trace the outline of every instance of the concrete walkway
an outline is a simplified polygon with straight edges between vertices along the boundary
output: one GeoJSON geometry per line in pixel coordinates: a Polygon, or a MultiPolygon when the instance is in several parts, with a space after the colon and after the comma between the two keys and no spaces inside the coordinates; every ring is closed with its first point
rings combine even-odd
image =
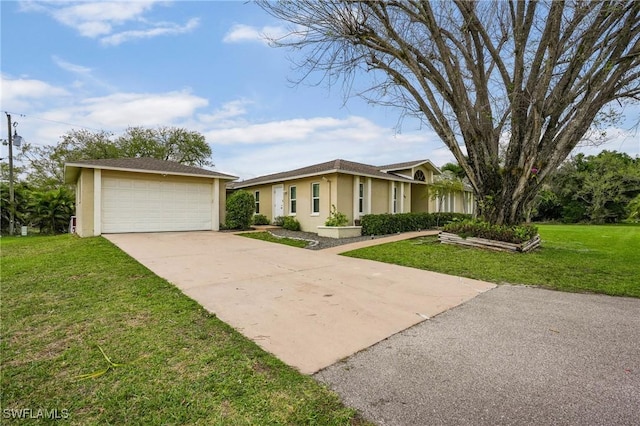
{"type": "MultiPolygon", "coordinates": [[[[104,236],[155,273],[171,282],[207,309],[286,363],[309,375],[403,330],[473,298],[495,286],[490,283],[371,261],[337,256],[330,250],[311,251],[251,239],[227,233],[206,232],[114,234],[104,236]]],[[[391,240],[386,238],[374,240],[377,245],[391,240]]],[[[346,251],[354,247],[341,246],[346,251]]]]}
{"type": "Polygon", "coordinates": [[[348,244],[341,245],[324,249],[321,251],[325,253],[338,254],[357,249],[383,244],[414,238],[434,235],[438,235],[440,231],[434,230],[428,230],[424,231],[420,231],[401,233],[394,235],[348,244]]]}

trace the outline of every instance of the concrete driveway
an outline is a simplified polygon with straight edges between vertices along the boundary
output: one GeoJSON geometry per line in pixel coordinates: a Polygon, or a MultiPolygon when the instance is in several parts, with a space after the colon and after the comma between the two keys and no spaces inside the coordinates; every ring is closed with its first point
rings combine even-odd
{"type": "Polygon", "coordinates": [[[404,331],[318,373],[314,376],[339,393],[347,405],[357,408],[365,417],[381,425],[640,425],[640,299],[565,293],[521,286],[515,287],[505,285],[483,294],[464,304],[404,331]]]}
{"type": "Polygon", "coordinates": [[[104,236],[155,273],[177,286],[187,295],[275,356],[304,373],[313,373],[403,330],[473,298],[495,286],[490,283],[365,260],[342,257],[334,254],[300,249],[251,239],[227,233],[205,232],[186,232],[182,233],[114,234],[104,236]]]}

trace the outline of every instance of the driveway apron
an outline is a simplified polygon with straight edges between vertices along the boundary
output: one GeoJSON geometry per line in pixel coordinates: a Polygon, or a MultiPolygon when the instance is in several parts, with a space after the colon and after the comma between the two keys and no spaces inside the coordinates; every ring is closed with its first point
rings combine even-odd
{"type": "Polygon", "coordinates": [[[381,425],[640,425],[640,299],[588,294],[573,294],[528,287],[503,285],[458,307],[404,331],[318,373],[314,376],[340,394],[346,404],[359,410],[364,417],[381,425]]]}
{"type": "Polygon", "coordinates": [[[227,233],[205,232],[113,234],[105,237],[156,274],[168,280],[208,310],[268,351],[303,373],[311,374],[403,330],[460,304],[495,286],[490,283],[404,267],[297,248],[255,240],[227,233]]]}

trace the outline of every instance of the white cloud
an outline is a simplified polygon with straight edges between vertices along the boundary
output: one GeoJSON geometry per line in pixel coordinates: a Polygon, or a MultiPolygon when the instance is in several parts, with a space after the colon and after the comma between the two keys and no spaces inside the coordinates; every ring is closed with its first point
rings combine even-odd
{"type": "Polygon", "coordinates": [[[68,96],[69,92],[63,88],[57,87],[40,80],[25,78],[11,78],[2,74],[1,91],[1,102],[4,108],[9,109],[16,108],[15,103],[19,103],[22,105],[26,102],[32,100],[37,100],[45,98],[52,98],[64,96],[68,96]]]}
{"type": "Polygon", "coordinates": [[[278,39],[283,37],[290,32],[283,26],[264,26],[261,28],[240,24],[234,24],[231,28],[225,35],[222,42],[229,43],[256,42],[268,44],[270,39],[278,39]]]}
{"type": "Polygon", "coordinates": [[[187,91],[176,91],[165,93],[154,94],[138,93],[119,93],[101,97],[88,98],[81,101],[81,105],[76,108],[78,115],[82,116],[85,121],[92,123],[101,128],[120,129],[130,126],[156,126],[169,125],[180,119],[185,119],[193,115],[198,108],[206,107],[209,102],[205,99],[194,95],[187,91]]]}
{"type": "Polygon", "coordinates": [[[200,19],[194,18],[189,20],[186,24],[182,26],[171,23],[162,23],[161,25],[154,28],[143,30],[132,30],[114,34],[107,37],[104,37],[100,40],[102,44],[114,46],[130,40],[138,39],[151,38],[164,35],[176,35],[190,32],[199,26],[200,19]]]}
{"type": "Polygon", "coordinates": [[[77,64],[71,63],[56,55],[52,55],[52,60],[58,67],[77,76],[79,79],[73,82],[72,86],[75,90],[79,90],[87,88],[90,90],[97,88],[101,88],[111,92],[116,90],[114,86],[94,76],[92,68],[77,64]]]}
{"type": "Polygon", "coordinates": [[[236,100],[225,103],[222,107],[209,114],[200,114],[197,116],[198,120],[204,123],[210,123],[218,127],[235,123],[232,119],[243,116],[247,113],[247,107],[255,102],[241,98],[240,100],[236,100]]]}
{"type": "Polygon", "coordinates": [[[61,136],[73,129],[105,130],[118,134],[130,126],[181,126],[196,115],[197,110],[208,106],[208,100],[191,93],[187,90],[158,93],[116,93],[106,96],[84,98],[81,92],[70,92],[37,80],[6,79],[3,75],[2,86],[2,106],[17,115],[13,119],[20,117],[20,132],[27,142],[39,145],[47,145],[56,144],[61,136]]]}
{"type": "Polygon", "coordinates": [[[24,2],[21,6],[22,12],[31,12],[46,13],[62,24],[74,29],[82,36],[99,40],[103,45],[114,46],[130,40],[180,34],[192,31],[199,26],[199,19],[193,17],[183,25],[170,22],[153,22],[145,17],[156,4],[168,4],[164,1],[150,0],[137,0],[135,1],[64,2],[24,2]],[[135,26],[135,28],[125,29],[117,32],[116,28],[124,26],[135,26]]]}
{"type": "Polygon", "coordinates": [[[81,65],[79,65],[68,62],[56,55],[51,57],[55,64],[62,69],[76,74],[87,74],[91,73],[92,69],[81,65]]]}
{"type": "Polygon", "coordinates": [[[205,132],[208,142],[213,145],[214,157],[217,167],[245,179],[260,175],[292,169],[339,158],[377,165],[427,158],[431,158],[430,151],[442,145],[431,131],[422,131],[397,134],[390,128],[384,128],[363,117],[352,116],[347,118],[322,117],[302,118],[262,123],[247,124],[227,129],[218,129],[205,132]]]}
{"type": "Polygon", "coordinates": [[[572,155],[580,153],[587,155],[596,155],[604,150],[613,151],[624,152],[633,157],[640,156],[640,135],[637,128],[625,129],[617,127],[611,127],[604,129],[606,135],[605,143],[595,144],[584,143],[575,148],[572,155]]]}

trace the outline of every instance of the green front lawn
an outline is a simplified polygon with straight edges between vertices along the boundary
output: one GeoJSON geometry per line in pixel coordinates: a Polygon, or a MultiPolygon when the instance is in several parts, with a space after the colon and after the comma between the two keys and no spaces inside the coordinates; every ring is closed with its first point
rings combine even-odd
{"type": "Polygon", "coordinates": [[[278,243],[295,247],[302,248],[306,247],[309,242],[307,241],[295,239],[284,237],[277,237],[266,231],[262,231],[258,232],[248,232],[237,234],[241,236],[260,240],[270,242],[278,243]]]}
{"type": "MultiPolygon", "coordinates": [[[[1,277],[1,379],[2,423],[11,421],[11,412],[29,417],[46,416],[69,416],[65,424],[200,424],[204,425],[329,424],[362,424],[353,410],[342,405],[337,396],[310,378],[288,367],[206,311],[166,281],[158,277],[102,238],[81,239],[64,235],[55,237],[1,238],[1,277]],[[101,371],[109,366],[100,349],[114,362],[123,364],[95,378],[80,379],[81,375],[101,371]]],[[[34,424],[45,420],[30,419],[34,424]]],[[[26,424],[23,418],[15,423],[26,424]]]]}
{"type": "Polygon", "coordinates": [[[351,251],[343,255],[396,264],[499,283],[524,284],[540,286],[566,291],[603,293],[613,295],[640,297],[640,226],[626,225],[540,225],[539,230],[543,243],[542,248],[532,253],[518,254],[499,252],[440,244],[435,236],[397,242],[351,251]]]}

